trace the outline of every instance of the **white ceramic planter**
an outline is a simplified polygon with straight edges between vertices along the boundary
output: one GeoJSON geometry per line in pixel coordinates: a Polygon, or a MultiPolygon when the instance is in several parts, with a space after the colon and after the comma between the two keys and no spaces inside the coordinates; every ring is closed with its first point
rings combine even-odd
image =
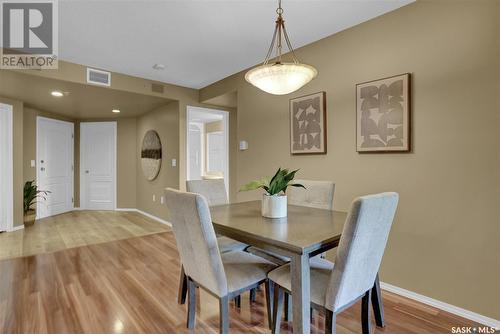
{"type": "Polygon", "coordinates": [[[278,195],[270,196],[266,194],[263,194],[262,203],[262,216],[269,218],[282,218],[287,216],[287,196],[285,195],[282,196],[278,195]]]}

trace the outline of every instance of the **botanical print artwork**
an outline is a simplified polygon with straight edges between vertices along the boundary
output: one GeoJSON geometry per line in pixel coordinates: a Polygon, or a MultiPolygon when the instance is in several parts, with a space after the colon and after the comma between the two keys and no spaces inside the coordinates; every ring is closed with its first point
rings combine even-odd
{"type": "Polygon", "coordinates": [[[159,172],[161,167],[162,153],[162,147],[161,142],[159,136],[157,132],[153,130],[149,130],[145,135],[143,139],[141,151],[141,162],[143,173],[147,180],[151,181],[156,178],[159,172]]]}
{"type": "Polygon", "coordinates": [[[363,152],[390,151],[410,151],[410,110],[409,73],[388,78],[369,82],[357,85],[357,152],[363,152]]]}
{"type": "Polygon", "coordinates": [[[290,116],[291,154],[326,154],[326,117],[325,92],[322,92],[290,100],[290,116]]]}

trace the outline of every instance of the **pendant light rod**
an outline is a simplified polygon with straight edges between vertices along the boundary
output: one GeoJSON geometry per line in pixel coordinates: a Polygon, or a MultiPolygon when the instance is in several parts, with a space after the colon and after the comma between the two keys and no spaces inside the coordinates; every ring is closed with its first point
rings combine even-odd
{"type": "Polygon", "coordinates": [[[287,46],[289,50],[292,55],[293,61],[295,64],[299,63],[296,56],[293,48],[291,44],[285,27],[284,20],[282,15],[284,11],[281,5],[281,0],[278,0],[278,7],[276,11],[278,15],[275,23],[276,23],[270,47],[263,63],[264,65],[268,64],[272,53],[276,45],[276,52],[277,64],[281,64],[282,60],[282,37],[284,37],[287,46]]]}

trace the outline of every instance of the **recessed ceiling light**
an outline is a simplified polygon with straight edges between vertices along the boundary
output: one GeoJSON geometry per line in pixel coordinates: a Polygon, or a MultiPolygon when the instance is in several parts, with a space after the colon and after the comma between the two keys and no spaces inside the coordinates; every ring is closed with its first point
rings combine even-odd
{"type": "Polygon", "coordinates": [[[52,90],[51,95],[55,97],[61,97],[65,95],[60,91],[53,91],[52,90]]]}
{"type": "Polygon", "coordinates": [[[115,113],[120,113],[120,110],[118,109],[113,109],[112,112],[115,113]]]}
{"type": "Polygon", "coordinates": [[[165,69],[165,65],[164,64],[160,64],[158,63],[153,65],[153,69],[158,70],[163,70],[165,69]]]}

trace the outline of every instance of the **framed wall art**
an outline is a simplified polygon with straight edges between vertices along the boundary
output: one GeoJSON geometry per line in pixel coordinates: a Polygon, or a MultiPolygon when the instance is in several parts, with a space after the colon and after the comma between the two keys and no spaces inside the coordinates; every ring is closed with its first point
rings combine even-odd
{"type": "Polygon", "coordinates": [[[296,98],[290,100],[290,150],[292,155],[309,154],[327,154],[327,133],[326,110],[326,92],[320,92],[296,98]]]}
{"type": "Polygon", "coordinates": [[[357,152],[407,152],[411,151],[411,128],[410,105],[411,98],[410,83],[410,74],[408,73],[386,78],[358,84],[356,86],[356,132],[357,152]]]}

